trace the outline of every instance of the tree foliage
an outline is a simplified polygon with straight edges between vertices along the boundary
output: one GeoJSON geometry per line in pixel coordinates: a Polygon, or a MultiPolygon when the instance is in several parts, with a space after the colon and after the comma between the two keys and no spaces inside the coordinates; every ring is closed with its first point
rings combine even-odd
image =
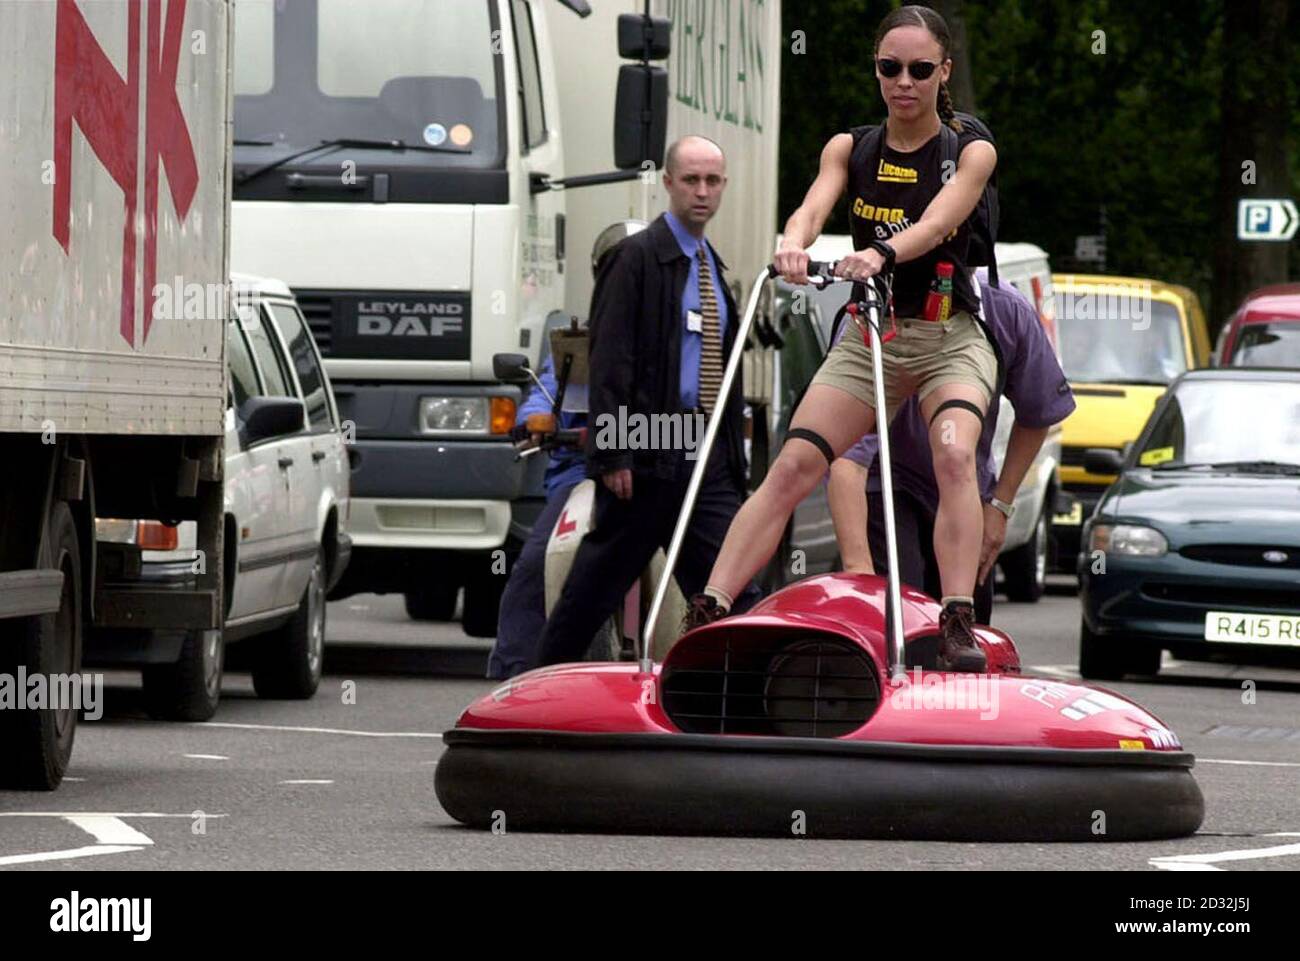
{"type": "MultiPolygon", "coordinates": [[[[1220,176],[1224,69],[1224,4],[1207,0],[967,0],[957,5],[964,16],[978,110],[998,141],[1003,240],[1035,242],[1050,253],[1055,270],[1083,267],[1074,260],[1078,236],[1106,233],[1106,272],[1150,277],[1188,285],[1208,308],[1217,231],[1215,198],[1220,176]]],[[[883,0],[806,0],[784,4],[785,32],[806,31],[807,53],[783,56],[780,222],[799,204],[815,173],[819,151],[829,137],[855,124],[877,122],[885,115],[872,65],[872,39],[877,22],[896,4],[883,0]]],[[[1269,134],[1284,140],[1297,117],[1298,63],[1283,61],[1281,69],[1264,71],[1286,88],[1286,110],[1269,125],[1269,134]]],[[[1288,149],[1285,155],[1289,184],[1296,184],[1297,159],[1288,149]]],[[[828,230],[846,230],[847,219],[840,210],[828,230]]]]}

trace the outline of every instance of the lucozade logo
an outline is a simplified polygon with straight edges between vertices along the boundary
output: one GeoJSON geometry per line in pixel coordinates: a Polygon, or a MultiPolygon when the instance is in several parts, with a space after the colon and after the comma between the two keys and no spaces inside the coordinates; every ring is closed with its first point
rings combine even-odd
{"type": "MultiPolygon", "coordinates": [[[[120,332],[134,347],[138,186],[141,146],[139,110],[142,85],[145,99],[143,150],[144,182],[144,218],[143,289],[149,297],[154,290],[157,264],[157,232],[160,162],[165,169],[177,218],[184,222],[197,191],[199,175],[191,136],[175,92],[187,0],[169,0],[164,26],[161,0],[128,0],[128,64],[125,78],[119,75],[89,27],[75,0],[57,0],[55,61],[53,234],[65,251],[70,252],[73,121],[79,127],[102,164],[123,192],[125,208],[122,262],[120,332]],[[141,3],[147,4],[146,51],[141,65],[141,3]]],[[[141,342],[148,336],[153,309],[144,310],[141,342]]]]}

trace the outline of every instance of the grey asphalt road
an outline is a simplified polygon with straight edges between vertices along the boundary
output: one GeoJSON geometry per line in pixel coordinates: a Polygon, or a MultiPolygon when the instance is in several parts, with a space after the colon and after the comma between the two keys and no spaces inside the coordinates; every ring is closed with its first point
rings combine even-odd
{"type": "MultiPolygon", "coordinates": [[[[407,619],[398,598],[365,596],[331,604],[326,679],[314,701],[266,702],[255,697],[247,674],[228,673],[218,718],[206,724],[154,723],[142,711],[137,677],[110,673],[104,718],[81,724],[69,778],[55,794],[0,791],[0,870],[65,869],[563,869],[567,868],[1094,869],[1148,870],[1199,866],[1235,870],[1300,869],[1300,672],[1168,662],[1157,680],[1112,685],[1158,714],[1198,757],[1196,776],[1206,797],[1207,817],[1199,835],[1178,841],[1139,844],[1003,845],[818,840],[810,837],[770,840],[506,834],[471,831],[455,825],[438,806],[431,784],[442,746],[438,734],[453,724],[461,707],[493,685],[479,677],[488,644],[465,637],[456,624],[416,624],[407,619]]],[[[1078,598],[1058,592],[1033,605],[999,604],[993,620],[1017,639],[1028,674],[1074,678],[1078,623],[1078,598]]]]}

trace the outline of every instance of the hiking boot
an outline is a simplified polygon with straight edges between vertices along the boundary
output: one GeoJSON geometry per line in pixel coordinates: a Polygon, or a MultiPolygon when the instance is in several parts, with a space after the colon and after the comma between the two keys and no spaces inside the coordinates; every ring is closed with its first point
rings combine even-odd
{"type": "Polygon", "coordinates": [[[682,634],[694,629],[714,622],[725,616],[728,612],[719,606],[715,597],[701,593],[693,596],[690,600],[688,608],[682,622],[682,634]]]}
{"type": "Polygon", "coordinates": [[[974,617],[973,605],[960,602],[951,602],[941,611],[940,626],[942,637],[938,652],[938,666],[940,670],[964,673],[984,673],[987,669],[987,659],[973,633],[974,617]]]}

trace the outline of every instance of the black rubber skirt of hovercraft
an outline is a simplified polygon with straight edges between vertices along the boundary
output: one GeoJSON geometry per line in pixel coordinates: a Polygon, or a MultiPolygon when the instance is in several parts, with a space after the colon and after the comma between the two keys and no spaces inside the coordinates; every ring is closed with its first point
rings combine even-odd
{"type": "Polygon", "coordinates": [[[468,826],[508,830],[673,835],[724,835],[964,841],[1127,841],[1180,837],[1194,833],[1203,821],[1204,799],[1191,773],[1194,757],[1185,752],[934,746],[802,738],[667,734],[603,734],[455,729],[444,734],[446,749],[434,773],[437,798],[449,815],[468,826]]]}

